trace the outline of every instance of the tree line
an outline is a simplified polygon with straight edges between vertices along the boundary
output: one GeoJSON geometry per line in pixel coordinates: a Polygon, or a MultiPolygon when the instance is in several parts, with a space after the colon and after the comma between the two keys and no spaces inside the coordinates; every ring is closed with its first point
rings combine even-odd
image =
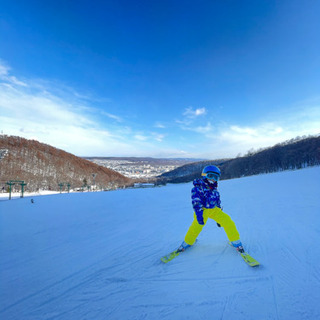
{"type": "Polygon", "coordinates": [[[307,167],[320,165],[320,136],[314,136],[310,137],[298,137],[265,149],[256,151],[251,150],[244,156],[231,159],[226,159],[203,161],[190,164],[177,168],[158,177],[158,183],[172,183],[189,182],[199,177],[204,166],[211,164],[218,165],[222,171],[222,175],[221,179],[229,179],[265,173],[270,173],[279,171],[300,169],[307,167]]]}

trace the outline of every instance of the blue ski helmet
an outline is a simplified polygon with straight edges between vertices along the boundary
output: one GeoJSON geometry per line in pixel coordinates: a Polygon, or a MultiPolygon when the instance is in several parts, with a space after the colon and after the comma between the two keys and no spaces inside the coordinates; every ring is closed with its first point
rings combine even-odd
{"type": "Polygon", "coordinates": [[[219,168],[213,165],[209,165],[204,168],[202,172],[202,176],[209,179],[215,179],[213,180],[218,181],[220,178],[221,172],[219,168]]]}

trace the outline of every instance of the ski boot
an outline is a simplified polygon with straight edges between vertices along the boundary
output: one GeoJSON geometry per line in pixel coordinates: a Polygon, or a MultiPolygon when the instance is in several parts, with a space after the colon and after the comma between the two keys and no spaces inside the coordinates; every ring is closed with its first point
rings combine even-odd
{"type": "Polygon", "coordinates": [[[240,240],[235,241],[231,242],[232,246],[236,248],[236,249],[239,253],[243,253],[245,252],[242,244],[240,240]]]}
{"type": "Polygon", "coordinates": [[[188,244],[184,241],[182,243],[177,250],[177,252],[182,252],[186,250],[188,248],[192,246],[188,244]]]}

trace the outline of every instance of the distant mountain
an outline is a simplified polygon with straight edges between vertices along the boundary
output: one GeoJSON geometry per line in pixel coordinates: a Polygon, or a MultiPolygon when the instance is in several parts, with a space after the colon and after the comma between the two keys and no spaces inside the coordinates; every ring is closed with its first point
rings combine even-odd
{"type": "Polygon", "coordinates": [[[207,165],[211,164],[219,166],[222,172],[222,179],[229,179],[265,173],[304,168],[304,167],[320,165],[320,136],[303,138],[293,139],[266,149],[255,152],[251,151],[246,156],[237,158],[196,162],[182,166],[159,176],[157,183],[172,183],[189,182],[196,178],[201,176],[202,169],[207,165]]]}
{"type": "Polygon", "coordinates": [[[0,135],[0,181],[1,187],[6,186],[5,183],[10,180],[24,180],[27,184],[26,191],[35,191],[39,189],[50,190],[59,190],[59,183],[63,183],[65,189],[67,184],[71,184],[71,188],[79,188],[85,185],[91,185],[96,184],[99,189],[112,188],[130,185],[134,181],[114,171],[81,158],[61,150],[34,140],[29,140],[19,137],[14,136],[0,135]],[[95,178],[92,174],[96,174],[95,178]]]}

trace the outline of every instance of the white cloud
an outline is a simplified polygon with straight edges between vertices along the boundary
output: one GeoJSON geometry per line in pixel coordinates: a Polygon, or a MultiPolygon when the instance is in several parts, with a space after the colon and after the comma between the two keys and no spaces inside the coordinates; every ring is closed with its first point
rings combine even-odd
{"type": "Polygon", "coordinates": [[[14,76],[9,75],[10,68],[1,60],[0,61],[0,79],[5,81],[9,84],[10,84],[27,87],[26,86],[28,85],[26,83],[20,80],[19,80],[14,76]]]}
{"type": "Polygon", "coordinates": [[[17,124],[22,128],[33,122],[35,126],[45,126],[54,124],[60,127],[65,126],[85,126],[92,125],[94,122],[81,113],[81,105],[73,105],[54,96],[37,92],[32,93],[19,89],[1,84],[0,85],[0,106],[2,109],[4,114],[11,115],[12,119],[16,119],[17,124]]]}
{"type": "Polygon", "coordinates": [[[245,126],[235,125],[223,126],[216,130],[206,132],[204,136],[208,150],[213,150],[207,154],[207,157],[212,158],[214,154],[214,158],[227,156],[232,157],[240,153],[244,154],[245,153],[252,148],[256,150],[261,148],[270,147],[278,143],[300,136],[316,135],[320,133],[320,115],[313,121],[304,119],[300,113],[299,122],[292,122],[288,119],[277,122],[271,123],[272,122],[258,124],[255,126],[245,126]]]}
{"type": "Polygon", "coordinates": [[[0,63],[0,77],[2,78],[6,76],[7,76],[8,72],[9,68],[8,70],[8,66],[7,68],[1,60],[0,63]]]}
{"type": "Polygon", "coordinates": [[[122,122],[123,120],[122,118],[116,115],[109,113],[108,113],[104,111],[102,111],[101,114],[108,117],[109,118],[110,118],[117,121],[118,122],[122,122]]]}
{"type": "Polygon", "coordinates": [[[215,129],[211,124],[209,121],[206,125],[200,126],[195,126],[191,128],[189,128],[189,130],[202,134],[206,135],[211,134],[215,131],[215,129]]]}
{"type": "MultiPolygon", "coordinates": [[[[80,156],[109,155],[137,155],[142,152],[143,146],[136,147],[130,139],[133,135],[140,142],[146,141],[147,137],[133,131],[130,127],[123,125],[117,125],[112,122],[101,121],[97,116],[101,114],[100,110],[90,104],[87,96],[84,100],[81,95],[76,95],[74,90],[69,88],[65,92],[63,86],[58,87],[54,84],[47,81],[28,79],[21,81],[10,74],[10,68],[0,61],[0,132],[10,135],[15,135],[37,140],[65,150],[80,156]]],[[[114,114],[102,111],[106,117],[119,123],[124,120],[114,114]]]]}
{"type": "Polygon", "coordinates": [[[252,148],[256,150],[261,148],[270,147],[278,143],[300,136],[316,135],[320,133],[320,100],[313,101],[314,105],[300,105],[299,107],[289,108],[285,112],[269,115],[264,115],[268,121],[257,123],[254,125],[242,125],[238,123],[230,124],[223,122],[214,122],[214,126],[210,121],[202,125],[198,125],[191,119],[186,119],[186,121],[177,121],[182,129],[186,131],[194,132],[192,141],[195,146],[193,154],[194,157],[216,158],[229,157],[233,157],[240,153],[244,154],[252,148]]]}
{"type": "Polygon", "coordinates": [[[175,121],[178,126],[168,120],[165,125],[159,121],[154,121],[149,132],[147,125],[136,130],[130,126],[126,125],[126,119],[106,110],[102,110],[94,104],[101,106],[103,101],[98,98],[77,94],[73,88],[43,80],[23,79],[12,75],[9,67],[0,60],[0,132],[11,135],[16,135],[41,141],[81,156],[158,156],[165,157],[180,156],[214,158],[229,156],[235,156],[239,153],[243,153],[252,148],[258,149],[262,147],[267,147],[298,136],[320,133],[320,99],[305,101],[283,113],[264,115],[265,121],[252,125],[244,123],[228,123],[218,122],[210,117],[210,112],[205,108],[197,108],[189,107],[184,110],[180,119],[175,121]]]}
{"type": "Polygon", "coordinates": [[[232,125],[224,129],[219,132],[219,138],[227,144],[241,145],[244,146],[246,145],[251,148],[254,147],[264,147],[267,145],[271,145],[278,142],[279,139],[283,141],[284,135],[284,129],[274,124],[269,123],[266,123],[255,126],[257,127],[241,127],[238,125],[232,125]]]}
{"type": "Polygon", "coordinates": [[[166,135],[165,134],[153,133],[152,134],[153,136],[156,141],[161,142],[162,142],[166,135]]]}
{"type": "Polygon", "coordinates": [[[156,122],[154,126],[156,128],[164,129],[167,127],[165,125],[159,122],[156,122]]]}
{"type": "Polygon", "coordinates": [[[181,119],[175,120],[176,123],[184,130],[194,130],[194,124],[200,116],[207,114],[207,110],[204,108],[200,108],[194,109],[194,108],[190,106],[185,109],[182,115],[181,119]]]}
{"type": "Polygon", "coordinates": [[[190,107],[186,108],[183,114],[183,115],[188,117],[189,118],[195,118],[202,115],[205,115],[207,112],[205,108],[201,108],[193,109],[193,107],[190,107]]]}
{"type": "Polygon", "coordinates": [[[134,135],[134,137],[135,139],[140,141],[144,141],[148,140],[148,137],[144,135],[140,134],[138,134],[134,135]]]}

